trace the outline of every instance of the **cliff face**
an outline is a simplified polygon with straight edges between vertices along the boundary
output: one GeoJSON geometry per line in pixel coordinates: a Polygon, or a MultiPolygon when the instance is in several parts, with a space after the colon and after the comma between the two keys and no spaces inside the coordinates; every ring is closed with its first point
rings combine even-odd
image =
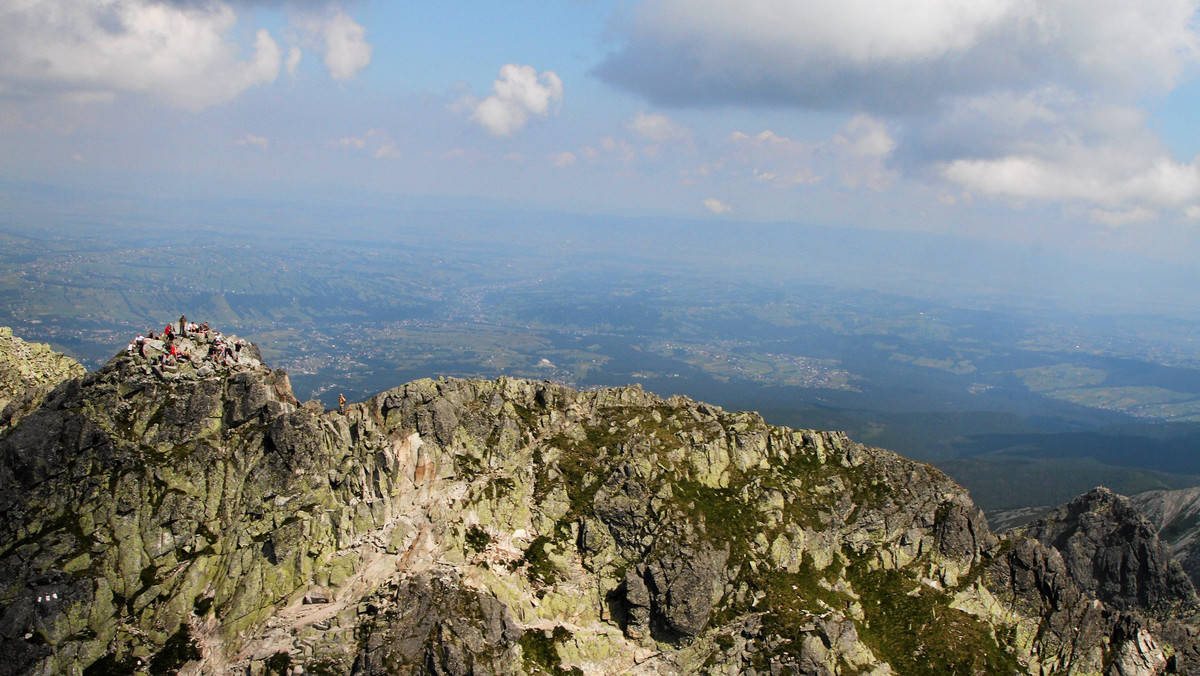
{"type": "Polygon", "coordinates": [[[830,433],[769,427],[756,414],[732,413],[683,398],[662,399],[632,387],[586,392],[522,380],[413,382],[336,413],[294,401],[285,374],[263,366],[252,348],[223,363],[153,370],[140,356],[120,355],[99,372],[62,383],[31,413],[0,437],[0,674],[115,673],[315,673],[322,674],[687,673],[753,674],[1142,673],[1196,669],[1190,588],[1172,589],[1171,614],[1135,595],[1127,604],[1098,596],[1100,587],[1071,572],[1075,559],[1034,536],[1000,542],[961,488],[935,469],[830,433]]]}

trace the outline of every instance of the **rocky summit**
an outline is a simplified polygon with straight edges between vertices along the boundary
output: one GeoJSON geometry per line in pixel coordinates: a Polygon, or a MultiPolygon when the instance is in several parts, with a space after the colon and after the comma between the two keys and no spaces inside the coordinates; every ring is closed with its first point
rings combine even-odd
{"type": "Polygon", "coordinates": [[[733,413],[681,397],[664,399],[634,387],[578,392],[549,382],[417,380],[336,412],[294,399],[286,374],[268,368],[252,345],[215,359],[186,357],[166,366],[159,347],[123,351],[99,371],[62,380],[0,435],[0,674],[866,674],[1156,674],[1200,671],[1196,593],[1145,518],[1125,499],[1097,490],[1003,540],[994,535],[964,490],[935,468],[853,442],[840,433],[774,428],[752,413],[733,413]]]}

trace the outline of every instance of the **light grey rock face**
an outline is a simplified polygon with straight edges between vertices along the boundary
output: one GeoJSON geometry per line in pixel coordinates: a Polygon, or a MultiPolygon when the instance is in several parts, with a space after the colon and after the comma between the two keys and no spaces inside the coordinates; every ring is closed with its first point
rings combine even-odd
{"type": "Polygon", "coordinates": [[[1158,531],[1160,539],[1170,546],[1174,557],[1178,560],[1195,585],[1200,583],[1200,487],[1168,491],[1151,491],[1130,497],[1131,503],[1140,510],[1158,531]]]}
{"type": "Polygon", "coordinates": [[[1051,671],[1063,670],[1069,673],[1101,673],[1103,669],[1102,653],[1095,648],[1105,644],[1113,629],[1113,611],[1084,594],[1074,582],[1062,557],[1058,551],[1030,538],[1016,537],[995,566],[988,570],[988,585],[1005,604],[1008,609],[1020,615],[1040,618],[1038,625],[1037,653],[1040,661],[1049,666],[1051,671]]]}
{"type": "Polygon", "coordinates": [[[1195,627],[1152,614],[1165,602],[1184,604],[1187,591],[1152,577],[1160,559],[1116,557],[1122,528],[1106,530],[1077,513],[1075,531],[1100,540],[1101,569],[1076,575],[1086,543],[1067,534],[1068,554],[1027,536],[1002,544],[960,487],[939,471],[833,433],[770,427],[754,414],[734,413],[679,397],[663,399],[633,387],[584,392],[525,380],[421,380],[384,392],[339,414],[294,401],[285,374],[266,368],[245,345],[238,359],[155,370],[139,357],[120,355],[99,372],[64,382],[0,438],[0,675],[94,672],[210,673],[441,674],[578,673],[832,674],[1085,672],[1136,673],[1197,665],[1195,627]],[[1112,582],[1113,569],[1133,562],[1144,572],[1130,589],[1112,582]],[[1113,588],[1128,595],[1099,600],[1113,588]]]}
{"type": "Polygon", "coordinates": [[[718,551],[709,543],[705,542],[697,546],[686,545],[670,546],[647,567],[646,573],[651,584],[651,602],[664,636],[668,640],[676,640],[680,637],[695,637],[707,627],[713,608],[725,585],[727,575],[725,567],[729,556],[728,550],[718,551]]]}
{"type": "Polygon", "coordinates": [[[0,432],[37,408],[49,393],[62,382],[85,375],[86,371],[82,365],[67,356],[54,352],[47,344],[29,343],[15,336],[9,327],[0,327],[0,432]]]}
{"type": "Polygon", "coordinates": [[[383,676],[411,670],[451,676],[470,676],[478,674],[521,674],[521,655],[518,647],[523,631],[513,620],[506,606],[490,595],[470,588],[452,571],[443,571],[439,574],[428,572],[409,577],[391,589],[384,589],[372,596],[368,610],[369,616],[358,628],[359,650],[353,665],[353,673],[365,676],[383,676]]]}
{"type": "Polygon", "coordinates": [[[1023,526],[1045,515],[1055,508],[1052,506],[1037,506],[1007,510],[995,510],[986,512],[989,525],[994,532],[1001,533],[1023,526]]]}

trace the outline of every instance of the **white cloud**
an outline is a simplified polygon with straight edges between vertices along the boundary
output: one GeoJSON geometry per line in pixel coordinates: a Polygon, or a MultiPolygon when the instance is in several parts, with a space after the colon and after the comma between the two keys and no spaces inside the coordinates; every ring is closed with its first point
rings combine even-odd
{"type": "Polygon", "coordinates": [[[786,174],[777,174],[773,172],[755,169],[754,174],[755,180],[759,182],[772,183],[783,186],[806,185],[811,185],[819,183],[823,177],[810,168],[801,168],[786,174]]]}
{"type": "Polygon", "coordinates": [[[262,150],[267,150],[270,141],[265,137],[248,134],[244,137],[235,141],[232,145],[248,147],[256,147],[262,150]]]}
{"type": "Polygon", "coordinates": [[[891,165],[899,145],[884,121],[867,114],[852,116],[833,136],[815,140],[798,140],[769,129],[753,134],[736,130],[728,137],[720,161],[709,163],[692,173],[698,178],[708,178],[721,174],[787,189],[816,185],[830,175],[840,175],[842,185],[851,188],[863,187],[878,191],[889,188],[901,175],[891,165]]]}
{"type": "Polygon", "coordinates": [[[755,136],[737,131],[728,140],[720,171],[783,187],[819,180],[822,175],[840,175],[843,186],[890,190],[906,174],[945,178],[944,194],[960,191],[962,203],[975,196],[1074,203],[1072,212],[1109,225],[1149,220],[1166,211],[1200,207],[1200,162],[1172,157],[1156,139],[1146,107],[1200,64],[1200,0],[923,0],[822,2],[818,0],[647,0],[631,4],[615,27],[623,41],[595,71],[602,79],[640,94],[654,104],[669,106],[737,106],[845,111],[854,116],[833,138],[806,144],[768,130],[755,136]]]}
{"type": "Polygon", "coordinates": [[[1021,204],[1028,201],[1059,202],[1071,204],[1070,214],[1087,214],[1093,221],[1112,226],[1149,220],[1166,211],[1181,211],[1200,197],[1200,161],[1178,161],[1165,149],[1148,124],[1149,113],[1134,105],[1080,96],[1059,90],[1046,89],[1020,97],[1002,94],[958,103],[953,112],[928,129],[920,142],[939,160],[934,163],[941,176],[967,192],[1021,204]]]}
{"type": "Polygon", "coordinates": [[[779,135],[770,130],[765,130],[753,136],[740,131],[736,131],[732,133],[729,140],[735,143],[746,143],[761,147],[786,147],[791,146],[794,142],[790,138],[779,135]]]}
{"type": "Polygon", "coordinates": [[[332,77],[337,80],[350,80],[371,63],[373,48],[365,39],[366,29],[349,16],[339,10],[335,14],[324,21],[320,27],[319,33],[324,42],[324,61],[332,77]]]}
{"type": "Polygon", "coordinates": [[[250,87],[275,81],[282,63],[281,49],[266,30],[257,30],[250,59],[242,60],[238,45],[231,41],[239,20],[226,2],[172,4],[150,0],[44,0],[0,3],[0,91],[19,96],[60,94],[78,101],[110,100],[120,93],[143,93],[180,108],[197,110],[232,99],[250,87]]]}
{"type": "Polygon", "coordinates": [[[710,197],[703,200],[702,204],[711,213],[719,215],[731,212],[733,210],[731,206],[718,199],[710,197]]]}
{"type": "Polygon", "coordinates": [[[727,138],[734,154],[744,161],[760,162],[771,162],[810,161],[814,154],[825,144],[800,141],[778,134],[771,130],[764,130],[758,134],[752,135],[736,130],[727,138]]]}
{"type": "Polygon", "coordinates": [[[402,152],[396,148],[394,144],[389,143],[378,147],[374,153],[374,157],[378,159],[399,159],[403,157],[402,152]]]}
{"type": "Polygon", "coordinates": [[[1134,223],[1144,223],[1158,218],[1161,214],[1156,210],[1139,206],[1126,209],[1112,210],[1099,208],[1090,210],[1089,214],[1093,221],[1115,228],[1134,223]]]}
{"type": "Polygon", "coordinates": [[[1062,135],[1067,126],[1077,126],[1082,119],[1096,116],[1095,100],[1084,101],[1075,93],[1052,85],[1027,91],[997,90],[983,94],[952,98],[929,119],[911,119],[906,140],[926,156],[936,161],[957,156],[986,156],[1009,152],[1014,144],[1051,140],[1062,135]]]}
{"type": "Polygon", "coordinates": [[[375,159],[399,159],[403,157],[403,153],[396,146],[385,129],[375,128],[366,131],[362,137],[344,137],[328,142],[331,147],[343,148],[356,151],[365,150],[370,146],[374,146],[373,150],[368,151],[375,159]]]}
{"type": "Polygon", "coordinates": [[[702,177],[710,176],[714,171],[730,169],[749,176],[756,183],[771,184],[784,188],[814,184],[822,181],[822,176],[814,167],[825,144],[797,141],[768,129],[752,135],[741,131],[734,131],[728,138],[728,155],[719,163],[702,167],[696,174],[702,177]]]}
{"type": "Polygon", "coordinates": [[[896,147],[896,142],[889,134],[885,125],[880,121],[866,114],[859,114],[850,120],[835,137],[835,142],[843,145],[850,154],[858,157],[873,158],[884,158],[891,154],[896,147]]]}
{"type": "Polygon", "coordinates": [[[552,156],[551,160],[554,165],[561,168],[567,168],[575,165],[577,161],[577,158],[575,154],[571,152],[563,152],[552,156]]]}
{"type": "Polygon", "coordinates": [[[627,125],[628,129],[652,141],[659,143],[664,143],[672,141],[687,140],[690,136],[690,132],[663,114],[647,114],[640,111],[627,125]]]}
{"type": "Polygon", "coordinates": [[[975,193],[1026,200],[1051,200],[1072,201],[1095,205],[1105,210],[1126,210],[1136,206],[1160,209],[1184,209],[1200,197],[1200,167],[1196,163],[1184,164],[1162,157],[1131,156],[1126,149],[1111,147],[1098,148],[1076,147],[1060,151],[1054,156],[1012,155],[994,159],[959,159],[948,164],[942,169],[946,178],[975,193]]]}
{"type": "Polygon", "coordinates": [[[859,114],[852,118],[834,137],[834,147],[838,149],[842,155],[840,160],[843,176],[843,184],[851,188],[865,185],[876,190],[884,190],[897,176],[897,172],[888,168],[888,160],[897,146],[896,142],[888,132],[886,126],[880,121],[867,114],[859,114]]]}
{"type": "Polygon", "coordinates": [[[555,105],[561,103],[563,92],[562,80],[552,71],[545,71],[539,74],[531,65],[506,64],[500,69],[498,78],[494,81],[493,94],[476,104],[470,119],[478,123],[491,133],[498,136],[508,136],[520,129],[526,124],[530,115],[545,117],[555,105]]]}
{"type": "Polygon", "coordinates": [[[288,75],[292,78],[296,78],[299,65],[302,59],[302,51],[299,47],[291,46],[288,51],[285,64],[288,75]]]}

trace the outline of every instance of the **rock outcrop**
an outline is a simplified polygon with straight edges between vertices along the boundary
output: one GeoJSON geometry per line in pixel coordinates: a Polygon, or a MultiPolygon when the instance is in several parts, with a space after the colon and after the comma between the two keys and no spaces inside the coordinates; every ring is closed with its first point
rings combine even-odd
{"type": "MultiPolygon", "coordinates": [[[[1127,585],[1120,566],[1079,573],[1077,557],[1056,550],[1062,529],[1047,543],[1029,536],[1001,542],[962,489],[938,470],[833,433],[772,427],[752,413],[732,413],[678,396],[665,400],[634,387],[578,392],[543,381],[420,380],[388,391],[338,413],[295,401],[284,375],[247,349],[236,359],[155,369],[139,354],[121,354],[99,371],[61,384],[32,412],[0,437],[0,675],[77,673],[554,674],[866,674],[1155,673],[1196,670],[1196,635],[1189,618],[1163,616],[1164,608],[1187,609],[1195,594],[1138,576],[1127,585]]],[[[1115,552],[1121,525],[1103,543],[1115,552]]],[[[1098,538],[1104,529],[1076,526],[1075,530],[1098,538]]]]}
{"type": "Polygon", "coordinates": [[[1160,618],[1194,614],[1196,594],[1193,585],[1178,562],[1172,558],[1169,547],[1160,541],[1156,529],[1128,498],[1115,494],[1104,488],[1096,488],[1017,531],[1059,552],[1073,582],[1085,593],[1118,610],[1138,609],[1160,618]]]}
{"type": "Polygon", "coordinates": [[[988,589],[994,594],[994,606],[980,608],[981,614],[990,612],[995,623],[1013,627],[1015,644],[1034,643],[1029,664],[1049,673],[1092,673],[1127,674],[1194,673],[1200,665],[1195,626],[1200,607],[1193,586],[1143,515],[1124,497],[1098,487],[1022,528],[1009,532],[1007,549],[986,572],[988,589]]]}
{"type": "Polygon", "coordinates": [[[0,327],[0,431],[5,429],[29,412],[37,408],[48,393],[61,382],[86,375],[84,367],[73,359],[54,351],[46,344],[26,342],[15,336],[9,327],[0,327]]]}

